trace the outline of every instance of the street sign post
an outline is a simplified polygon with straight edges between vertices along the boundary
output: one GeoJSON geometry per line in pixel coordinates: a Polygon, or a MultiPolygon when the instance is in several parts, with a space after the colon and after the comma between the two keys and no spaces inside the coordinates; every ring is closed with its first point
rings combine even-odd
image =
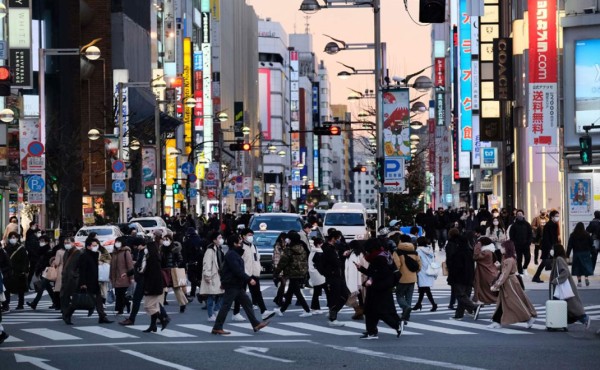
{"type": "Polygon", "coordinates": [[[35,176],[29,176],[27,179],[27,184],[30,191],[31,192],[40,192],[44,189],[45,183],[42,177],[37,175],[33,175],[35,176]]]}
{"type": "Polygon", "coordinates": [[[400,193],[404,191],[405,187],[405,180],[404,176],[405,170],[405,161],[404,157],[385,157],[384,162],[384,182],[385,192],[390,193],[400,193]]]}
{"type": "Polygon", "coordinates": [[[112,189],[114,193],[121,193],[125,191],[126,189],[126,185],[124,181],[120,180],[114,180],[112,184],[112,189]]]}
{"type": "Polygon", "coordinates": [[[126,167],[125,162],[122,160],[116,160],[112,162],[112,168],[113,172],[118,173],[125,171],[126,167]]]}
{"type": "Polygon", "coordinates": [[[194,167],[192,163],[190,162],[186,162],[181,165],[181,169],[183,174],[188,175],[192,174],[194,171],[194,167]]]}
{"type": "Polygon", "coordinates": [[[27,151],[30,156],[37,157],[41,157],[44,152],[44,144],[39,141],[33,141],[27,146],[27,151]]]}

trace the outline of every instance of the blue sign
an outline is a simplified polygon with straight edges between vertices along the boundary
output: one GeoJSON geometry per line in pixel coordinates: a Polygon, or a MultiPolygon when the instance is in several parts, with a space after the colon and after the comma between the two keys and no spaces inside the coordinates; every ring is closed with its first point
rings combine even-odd
{"type": "Polygon", "coordinates": [[[194,171],[194,167],[192,163],[190,162],[186,162],[181,165],[181,169],[183,174],[188,175],[192,174],[194,171]]]}
{"type": "Polygon", "coordinates": [[[192,198],[196,198],[197,196],[197,189],[194,188],[190,188],[189,191],[189,197],[192,198]]]}
{"type": "Polygon", "coordinates": [[[188,181],[191,183],[195,183],[197,181],[197,177],[194,173],[188,175],[188,181]]]}
{"type": "Polygon", "coordinates": [[[498,151],[497,148],[491,147],[489,148],[481,148],[481,151],[482,161],[480,165],[480,168],[485,169],[494,169],[498,168],[498,154],[497,156],[498,151]]]}
{"type": "Polygon", "coordinates": [[[193,55],[193,70],[196,71],[201,71],[203,68],[203,55],[201,51],[195,51],[193,55]]]}
{"type": "Polygon", "coordinates": [[[112,182],[112,188],[113,192],[118,193],[124,192],[126,189],[126,185],[124,181],[120,180],[116,180],[112,182]]]}
{"type": "Polygon", "coordinates": [[[404,178],[404,158],[400,157],[386,157],[384,161],[384,176],[386,181],[395,180],[400,180],[404,178]]]}
{"type": "Polygon", "coordinates": [[[460,151],[471,151],[473,146],[472,98],[472,71],[471,48],[478,47],[478,45],[471,45],[471,22],[467,5],[467,0],[460,0],[459,7],[459,11],[460,23],[458,31],[458,39],[459,69],[460,73],[459,80],[459,96],[460,102],[459,121],[460,129],[459,133],[460,141],[460,151]]]}
{"type": "Polygon", "coordinates": [[[27,185],[29,188],[31,192],[40,192],[44,189],[45,183],[42,177],[37,175],[35,175],[33,176],[28,177],[27,181],[27,185]]]}

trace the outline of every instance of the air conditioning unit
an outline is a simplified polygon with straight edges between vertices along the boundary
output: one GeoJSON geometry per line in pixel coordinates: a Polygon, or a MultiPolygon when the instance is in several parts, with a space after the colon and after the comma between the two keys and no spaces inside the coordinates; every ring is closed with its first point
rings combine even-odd
{"type": "Polygon", "coordinates": [[[587,14],[589,8],[589,13],[592,13],[596,11],[598,4],[598,0],[565,0],[565,14],[568,15],[582,14],[585,13],[587,14]]]}

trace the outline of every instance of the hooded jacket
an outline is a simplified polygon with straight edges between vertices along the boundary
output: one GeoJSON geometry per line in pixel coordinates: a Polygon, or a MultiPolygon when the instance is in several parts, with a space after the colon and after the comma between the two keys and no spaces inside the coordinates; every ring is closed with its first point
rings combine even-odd
{"type": "Polygon", "coordinates": [[[435,261],[435,257],[434,252],[431,246],[418,246],[417,250],[421,263],[421,270],[417,273],[418,283],[418,287],[433,287],[436,277],[428,274],[426,272],[430,265],[435,261]]]}
{"type": "Polygon", "coordinates": [[[303,242],[299,241],[285,248],[278,265],[274,270],[274,275],[278,275],[282,271],[283,275],[288,278],[304,278],[308,271],[307,256],[303,242]]]}
{"type": "Polygon", "coordinates": [[[326,280],[324,276],[316,269],[316,264],[322,256],[323,251],[321,248],[317,248],[313,246],[310,251],[308,258],[308,264],[309,282],[313,287],[325,284],[326,280]]]}
{"type": "Polygon", "coordinates": [[[417,283],[417,272],[410,271],[406,265],[405,260],[407,258],[411,258],[419,263],[419,271],[421,268],[421,261],[412,243],[405,243],[401,242],[398,245],[393,255],[393,259],[396,266],[400,272],[401,276],[400,277],[399,283],[404,284],[417,283]]]}

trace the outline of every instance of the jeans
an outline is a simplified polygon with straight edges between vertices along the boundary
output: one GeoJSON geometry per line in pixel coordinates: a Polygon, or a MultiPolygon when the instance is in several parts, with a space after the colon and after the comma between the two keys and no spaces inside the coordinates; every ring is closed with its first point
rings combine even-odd
{"type": "Polygon", "coordinates": [[[407,320],[410,313],[410,309],[412,308],[412,298],[414,290],[414,283],[399,283],[396,288],[396,295],[397,301],[399,305],[403,311],[402,315],[403,319],[407,320]]]}
{"type": "Polygon", "coordinates": [[[526,271],[531,259],[530,245],[517,245],[519,246],[515,246],[516,249],[517,263],[518,274],[523,274],[524,269],[526,271]]]}
{"type": "Polygon", "coordinates": [[[35,298],[34,299],[31,303],[31,305],[35,307],[39,302],[43,294],[43,291],[46,290],[54,305],[56,304],[54,297],[53,290],[49,280],[46,279],[42,277],[40,277],[41,281],[42,290],[38,291],[35,298]]]}
{"type": "Polygon", "coordinates": [[[300,289],[304,281],[304,278],[289,278],[289,285],[284,297],[285,301],[281,307],[281,312],[285,312],[285,311],[289,306],[292,300],[293,295],[295,295],[298,301],[304,310],[309,313],[310,309],[300,289]]]}
{"type": "MultiPolygon", "coordinates": [[[[259,307],[261,313],[264,313],[266,310],[266,306],[261,292],[260,285],[258,277],[250,276],[256,283],[253,287],[251,284],[248,288],[250,292],[252,299],[252,303],[259,307]]],[[[233,313],[237,315],[240,311],[240,305],[239,301],[235,303],[233,313]]]]}
{"type": "Polygon", "coordinates": [[[470,298],[472,287],[470,286],[459,284],[453,284],[451,287],[458,302],[458,303],[455,315],[456,318],[463,318],[465,310],[472,312],[476,310],[477,306],[470,298]]]}
{"type": "Polygon", "coordinates": [[[244,287],[236,287],[232,288],[226,288],[223,296],[222,303],[217,316],[216,321],[213,327],[213,330],[222,330],[224,323],[234,301],[240,302],[241,306],[244,310],[253,328],[257,326],[260,323],[254,313],[252,304],[250,299],[243,288],[244,287]]]}
{"type": "Polygon", "coordinates": [[[208,295],[207,298],[207,308],[208,318],[212,317],[214,312],[218,312],[220,310],[221,306],[221,296],[219,295],[208,295]]]}

